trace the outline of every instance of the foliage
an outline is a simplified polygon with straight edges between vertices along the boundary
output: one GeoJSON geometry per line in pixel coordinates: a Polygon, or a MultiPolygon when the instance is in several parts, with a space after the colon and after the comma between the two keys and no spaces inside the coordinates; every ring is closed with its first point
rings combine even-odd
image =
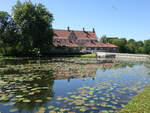
{"type": "Polygon", "coordinates": [[[83,45],[79,46],[79,49],[81,50],[87,48],[83,45]]]}
{"type": "Polygon", "coordinates": [[[122,109],[120,113],[149,113],[150,107],[150,87],[147,87],[142,91],[136,96],[135,96],[133,100],[128,103],[128,105],[126,105],[124,109],[122,109]]]}
{"type": "Polygon", "coordinates": [[[144,49],[145,53],[150,54],[150,40],[145,40],[144,43],[144,49]]]}
{"type": "Polygon", "coordinates": [[[100,38],[100,42],[105,43],[109,42],[108,41],[106,35],[104,35],[100,38]]]}
{"type": "Polygon", "coordinates": [[[127,42],[126,39],[122,38],[118,39],[113,39],[115,40],[111,39],[110,42],[111,43],[112,43],[118,46],[119,47],[119,51],[122,52],[126,52],[126,47],[124,46],[126,43],[127,42]]]}
{"type": "Polygon", "coordinates": [[[23,49],[23,51],[29,53],[33,53],[33,49],[34,51],[36,47],[38,49],[42,52],[40,53],[45,53],[52,44],[52,38],[53,34],[52,25],[53,17],[51,13],[41,4],[32,4],[32,2],[27,2],[21,3],[19,0],[16,5],[13,8],[13,17],[14,21],[17,25],[18,30],[19,29],[21,36],[21,42],[23,49]]]}
{"type": "Polygon", "coordinates": [[[31,1],[22,3],[19,1],[17,1],[17,3],[13,8],[12,12],[12,16],[10,15],[6,12],[1,11],[0,14],[0,54],[3,55],[25,55],[36,55],[39,53],[43,54],[47,53],[50,49],[52,45],[52,41],[53,33],[52,27],[53,15],[46,9],[44,5],[40,4],[33,4],[31,1]]]}
{"type": "Polygon", "coordinates": [[[136,43],[134,39],[130,39],[130,41],[129,39],[126,45],[127,51],[127,52],[131,53],[135,53],[136,49],[136,43]]]}
{"type": "Polygon", "coordinates": [[[119,52],[124,53],[131,53],[146,54],[150,54],[150,40],[140,41],[135,41],[134,39],[130,39],[128,40],[125,38],[110,38],[105,36],[107,35],[104,35],[101,39],[100,41],[104,43],[111,43],[117,45],[119,49],[119,52]]]}
{"type": "Polygon", "coordinates": [[[137,41],[136,44],[136,49],[135,53],[144,53],[144,42],[142,41],[137,41]]]}
{"type": "Polygon", "coordinates": [[[3,55],[8,55],[14,53],[12,52],[16,52],[17,47],[19,44],[19,40],[20,40],[18,36],[16,27],[14,22],[10,15],[6,12],[1,11],[0,14],[0,53],[3,55]]]}

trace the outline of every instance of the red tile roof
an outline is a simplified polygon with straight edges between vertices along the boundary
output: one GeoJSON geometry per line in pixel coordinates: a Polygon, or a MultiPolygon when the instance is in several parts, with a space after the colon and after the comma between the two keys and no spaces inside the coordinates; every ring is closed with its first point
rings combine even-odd
{"type": "Polygon", "coordinates": [[[78,47],[79,45],[75,43],[71,42],[56,42],[55,41],[54,46],[63,46],[74,47],[78,47]]]}
{"type": "MultiPolygon", "coordinates": [[[[88,47],[108,47],[115,48],[119,47],[113,44],[107,43],[101,43],[97,41],[97,38],[96,33],[89,31],[85,31],[69,30],[61,30],[55,29],[54,32],[54,37],[52,38],[57,39],[68,39],[69,36],[72,32],[75,33],[75,34],[77,38],[77,39],[82,40],[91,40],[90,42],[87,42],[83,44],[83,46],[88,47]],[[98,42],[91,41],[94,40],[95,40],[98,42]]],[[[59,42],[55,42],[54,45],[55,46],[66,46],[73,47],[77,47],[81,46],[81,45],[75,42],[63,41],[57,41],[59,42]]]]}
{"type": "Polygon", "coordinates": [[[54,38],[67,39],[70,33],[66,30],[54,30],[54,37],[52,38],[54,38]]]}
{"type": "Polygon", "coordinates": [[[54,30],[54,37],[53,38],[67,39],[72,31],[73,32],[74,32],[78,39],[83,39],[86,40],[84,39],[89,40],[96,40],[97,38],[96,33],[94,33],[90,31],[84,31],[70,30],[54,30]]]}
{"type": "Polygon", "coordinates": [[[119,47],[115,45],[110,43],[109,43],[104,44],[108,47],[112,47],[116,48],[119,47]]]}

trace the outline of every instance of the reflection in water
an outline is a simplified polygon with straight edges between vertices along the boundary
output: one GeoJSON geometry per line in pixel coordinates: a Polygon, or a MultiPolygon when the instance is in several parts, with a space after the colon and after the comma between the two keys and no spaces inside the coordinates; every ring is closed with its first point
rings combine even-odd
{"type": "Polygon", "coordinates": [[[113,112],[118,109],[119,109],[124,105],[130,100],[132,96],[136,94],[138,90],[145,86],[146,82],[149,83],[147,74],[149,73],[150,64],[141,62],[137,63],[132,62],[110,61],[106,61],[107,63],[102,62],[100,63],[87,63],[88,59],[84,62],[77,59],[61,59],[45,60],[41,60],[40,65],[33,60],[17,60],[19,59],[12,60],[8,60],[4,59],[6,60],[0,62],[0,108],[2,108],[2,112],[6,113],[11,110],[15,112],[29,113],[33,113],[40,110],[43,106],[42,112],[54,111],[61,112],[67,112],[71,111],[78,112],[91,112],[89,111],[97,112],[101,110],[108,110],[109,112],[113,112]],[[59,92],[59,90],[66,90],[68,87],[68,91],[56,97],[55,93],[59,92]],[[82,78],[82,82],[77,79],[74,78],[82,78]],[[86,78],[91,78],[91,81],[86,78]],[[67,85],[69,82],[69,88],[67,85]],[[64,81],[67,80],[67,83],[64,81]]]}
{"type": "Polygon", "coordinates": [[[49,101],[50,101],[54,94],[53,89],[54,80],[52,78],[45,76],[40,79],[36,79],[31,82],[29,81],[24,82],[24,84],[26,84],[29,89],[25,90],[17,91],[16,96],[19,95],[24,95],[23,98],[27,100],[30,100],[30,102],[27,102],[23,103],[22,101],[18,101],[15,103],[15,107],[20,111],[29,111],[31,112],[40,107],[44,104],[45,104],[49,101]]]}
{"type": "MultiPolygon", "coordinates": [[[[47,76],[42,76],[40,77],[38,76],[33,79],[29,77],[30,81],[26,80],[20,81],[18,81],[19,79],[15,81],[11,81],[9,78],[7,81],[5,79],[6,84],[2,86],[0,86],[1,91],[0,89],[1,98],[0,102],[5,102],[3,103],[12,102],[16,102],[14,103],[13,103],[15,108],[17,108],[19,112],[25,111],[24,112],[26,113],[28,110],[28,112],[32,112],[37,109],[51,100],[54,95],[53,87],[54,81],[55,80],[51,77],[47,76]]],[[[12,77],[15,75],[9,75],[12,77]]],[[[2,80],[4,79],[2,78],[1,78],[2,80]]]]}

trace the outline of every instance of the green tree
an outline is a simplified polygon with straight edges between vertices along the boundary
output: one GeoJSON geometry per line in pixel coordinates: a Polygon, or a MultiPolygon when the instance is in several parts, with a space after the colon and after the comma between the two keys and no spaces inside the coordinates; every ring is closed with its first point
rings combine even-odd
{"type": "Polygon", "coordinates": [[[144,45],[143,41],[137,41],[136,44],[136,46],[140,47],[144,46],[144,45]]]}
{"type": "Polygon", "coordinates": [[[120,38],[116,39],[112,39],[110,43],[117,45],[119,48],[119,52],[123,52],[122,53],[126,52],[126,44],[127,42],[125,38],[120,38]]]}
{"type": "Polygon", "coordinates": [[[145,47],[138,47],[136,53],[144,54],[145,53],[144,48],[145,47]]]}
{"type": "Polygon", "coordinates": [[[106,35],[104,35],[100,38],[100,42],[105,43],[109,42],[108,41],[106,35]]]}
{"type": "Polygon", "coordinates": [[[138,41],[136,42],[135,53],[144,53],[144,45],[143,41],[138,41]]]}
{"type": "Polygon", "coordinates": [[[0,53],[3,55],[8,55],[15,54],[17,45],[18,45],[19,39],[19,37],[17,33],[17,28],[16,30],[15,24],[12,19],[10,15],[6,12],[0,11],[0,53]]]}
{"type": "Polygon", "coordinates": [[[150,54],[150,38],[149,40],[145,40],[144,43],[144,50],[146,54],[150,54]]]}
{"type": "Polygon", "coordinates": [[[127,51],[129,53],[135,53],[136,49],[136,41],[133,39],[129,39],[126,45],[127,51]]]}
{"type": "Polygon", "coordinates": [[[18,30],[19,28],[19,33],[21,36],[21,42],[22,48],[24,53],[27,54],[33,53],[36,48],[37,51],[37,49],[43,54],[47,52],[52,45],[52,41],[53,33],[52,27],[53,15],[41,4],[32,4],[34,3],[30,2],[31,1],[22,3],[19,1],[17,1],[17,3],[13,8],[12,13],[13,11],[13,17],[14,21],[17,25],[18,30]]]}

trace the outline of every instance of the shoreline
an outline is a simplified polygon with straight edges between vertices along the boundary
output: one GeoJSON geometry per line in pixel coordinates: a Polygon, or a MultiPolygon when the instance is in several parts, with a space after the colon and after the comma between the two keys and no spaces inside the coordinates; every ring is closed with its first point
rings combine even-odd
{"type": "MultiPolygon", "coordinates": [[[[60,57],[65,58],[96,58],[96,54],[94,53],[90,54],[63,54],[59,55],[59,54],[54,55],[40,56],[42,57],[34,56],[0,56],[0,59],[37,59],[42,58],[40,59],[47,58],[62,58],[60,57]]],[[[142,58],[146,59],[150,59],[150,55],[144,54],[137,54],[123,53],[112,53],[116,55],[116,59],[136,59],[134,58],[139,59],[144,59],[142,58]]],[[[113,54],[108,52],[107,52],[103,52],[107,54],[113,54]]]]}
{"type": "Polygon", "coordinates": [[[134,98],[130,101],[129,102],[127,105],[126,104],[124,108],[122,108],[122,110],[118,113],[149,113],[150,107],[150,86],[149,86],[147,87],[146,87],[139,92],[135,97],[132,97],[134,98]]]}

